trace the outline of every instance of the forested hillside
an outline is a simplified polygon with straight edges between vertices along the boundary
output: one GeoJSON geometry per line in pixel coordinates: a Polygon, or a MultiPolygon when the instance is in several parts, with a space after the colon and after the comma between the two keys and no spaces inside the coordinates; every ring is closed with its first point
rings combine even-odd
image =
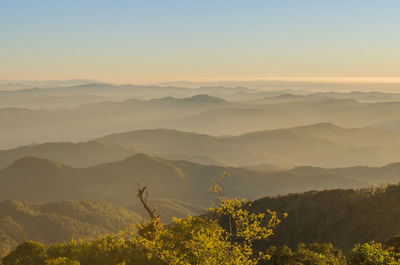
{"type": "MultiPolygon", "coordinates": [[[[177,219],[167,226],[154,219],[149,223],[132,227],[117,234],[102,237],[93,241],[70,241],[60,244],[54,244],[47,248],[39,243],[31,242],[22,243],[2,260],[4,265],[12,265],[17,261],[34,262],[29,264],[115,265],[120,264],[134,265],[149,264],[238,264],[296,265],[397,265],[400,261],[399,226],[397,221],[399,217],[400,185],[354,190],[329,190],[317,192],[308,192],[260,199],[249,204],[245,200],[221,198],[220,202],[207,215],[177,219]]],[[[52,243],[67,239],[68,235],[89,239],[105,233],[113,232],[126,223],[137,222],[137,216],[128,210],[97,202],[70,202],[39,204],[7,201],[0,204],[1,220],[2,252],[7,252],[19,242],[28,238],[47,243],[52,243]]],[[[219,193],[219,184],[213,188],[219,193]]]]}
{"type": "Polygon", "coordinates": [[[13,201],[0,201],[0,256],[3,256],[11,251],[18,243],[29,240],[34,240],[47,244],[52,244],[62,242],[74,238],[80,238],[86,240],[93,240],[107,234],[114,234],[128,225],[141,222],[143,218],[131,210],[100,201],[70,201],[46,203],[35,203],[11,200],[13,201]]]}
{"type": "Polygon", "coordinates": [[[338,190],[313,191],[274,197],[267,197],[254,201],[252,209],[260,213],[268,209],[287,212],[289,217],[278,227],[275,235],[268,240],[267,245],[279,245],[286,244],[293,248],[300,242],[309,243],[316,242],[325,243],[329,242],[341,249],[347,251],[357,243],[362,243],[372,241],[382,242],[400,233],[400,185],[392,185],[388,186],[375,187],[353,190],[338,190]]]}

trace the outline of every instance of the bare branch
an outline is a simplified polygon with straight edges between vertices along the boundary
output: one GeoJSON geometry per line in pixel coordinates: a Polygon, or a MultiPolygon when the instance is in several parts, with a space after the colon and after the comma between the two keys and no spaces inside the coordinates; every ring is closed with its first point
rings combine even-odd
{"type": "Polygon", "coordinates": [[[155,208],[151,209],[149,206],[147,199],[149,195],[146,185],[141,188],[139,183],[138,182],[137,196],[140,200],[143,206],[147,212],[152,222],[157,222],[159,221],[159,217],[157,213],[155,208]],[[146,192],[145,195],[145,197],[143,197],[144,192],[146,192]]]}

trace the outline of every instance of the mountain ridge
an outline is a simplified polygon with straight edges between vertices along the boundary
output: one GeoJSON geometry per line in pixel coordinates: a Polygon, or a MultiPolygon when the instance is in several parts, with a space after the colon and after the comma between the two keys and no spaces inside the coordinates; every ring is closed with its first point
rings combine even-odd
{"type": "Polygon", "coordinates": [[[314,189],[318,190],[328,188],[357,188],[384,183],[397,183],[400,179],[400,174],[397,169],[399,164],[394,164],[384,167],[369,168],[361,167],[337,168],[330,169],[322,168],[305,167],[279,171],[257,171],[245,168],[208,166],[180,160],[174,161],[153,157],[146,154],[136,154],[123,160],[82,168],[76,168],[61,166],[51,161],[29,157],[27,164],[27,157],[15,162],[19,167],[10,166],[0,171],[0,200],[12,199],[36,201],[85,200],[103,200],[125,206],[132,205],[138,183],[148,186],[154,199],[173,199],[197,205],[206,205],[213,200],[213,196],[207,191],[214,179],[224,172],[229,172],[231,176],[225,185],[227,190],[231,191],[235,194],[253,199],[265,195],[284,194],[292,192],[300,192],[314,189]],[[42,188],[46,186],[46,193],[42,188]]]}
{"type": "Polygon", "coordinates": [[[0,150],[0,168],[4,167],[20,157],[29,155],[56,160],[61,163],[75,167],[85,167],[120,160],[137,153],[147,153],[152,156],[175,160],[186,160],[198,163],[231,166],[248,166],[266,164],[287,168],[298,166],[335,167],[345,167],[357,165],[364,165],[379,166],[399,161],[400,153],[400,133],[367,127],[357,128],[346,128],[330,123],[318,123],[310,125],[271,130],[264,130],[232,136],[213,136],[201,133],[196,133],[165,128],[136,130],[106,135],[87,142],[73,143],[48,143],[25,146],[7,150],[0,150]]]}

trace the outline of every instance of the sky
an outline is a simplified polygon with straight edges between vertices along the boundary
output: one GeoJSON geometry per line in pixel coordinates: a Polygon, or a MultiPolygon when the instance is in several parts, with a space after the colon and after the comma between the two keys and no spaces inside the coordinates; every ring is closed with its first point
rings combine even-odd
{"type": "Polygon", "coordinates": [[[35,80],[84,78],[119,83],[144,83],[185,80],[193,81],[233,80],[292,79],[356,78],[362,80],[400,80],[400,1],[396,0],[200,0],[141,0],[0,0],[0,80],[35,80]]]}

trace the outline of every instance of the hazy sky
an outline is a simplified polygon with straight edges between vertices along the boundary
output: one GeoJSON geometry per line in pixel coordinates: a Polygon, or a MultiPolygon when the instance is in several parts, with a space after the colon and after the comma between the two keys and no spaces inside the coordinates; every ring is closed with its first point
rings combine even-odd
{"type": "Polygon", "coordinates": [[[400,0],[262,0],[187,0],[183,1],[159,0],[127,1],[109,0],[0,0],[0,79],[21,80],[88,78],[114,82],[129,82],[134,83],[182,80],[255,79],[275,77],[400,77],[400,0]]]}

